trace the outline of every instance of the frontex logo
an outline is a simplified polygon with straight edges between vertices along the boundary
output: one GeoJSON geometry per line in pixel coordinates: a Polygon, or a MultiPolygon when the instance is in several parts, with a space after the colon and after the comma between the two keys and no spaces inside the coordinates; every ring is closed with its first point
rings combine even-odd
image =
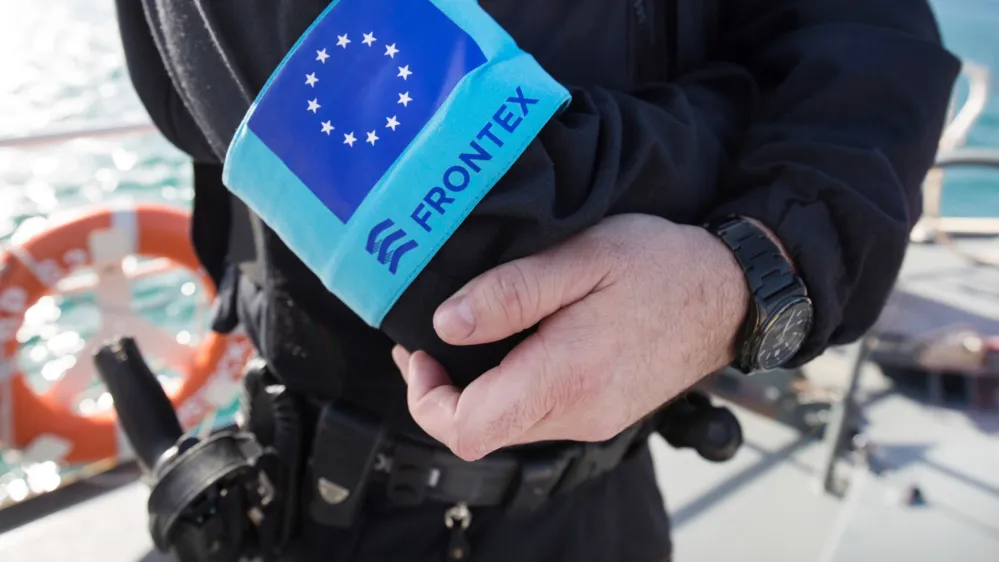
{"type": "Polygon", "coordinates": [[[386,219],[377,225],[370,231],[367,241],[366,250],[369,254],[375,255],[380,264],[388,264],[390,272],[393,276],[397,273],[399,262],[404,254],[418,247],[418,243],[412,239],[402,242],[408,235],[401,227],[396,229],[384,237],[380,236],[396,224],[390,219],[386,219]],[[401,245],[395,246],[400,241],[401,245]]]}

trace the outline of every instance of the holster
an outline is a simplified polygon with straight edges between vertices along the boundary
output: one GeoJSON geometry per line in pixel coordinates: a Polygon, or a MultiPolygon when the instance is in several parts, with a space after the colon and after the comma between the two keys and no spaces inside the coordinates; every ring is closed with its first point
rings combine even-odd
{"type": "Polygon", "coordinates": [[[172,553],[179,562],[235,562],[246,557],[257,557],[265,561],[275,559],[290,540],[297,525],[299,490],[302,459],[302,410],[299,399],[274,380],[262,362],[255,362],[246,375],[241,425],[219,430],[206,439],[184,438],[157,463],[152,472],[153,487],[148,501],[149,527],[154,543],[159,550],[172,553]]]}

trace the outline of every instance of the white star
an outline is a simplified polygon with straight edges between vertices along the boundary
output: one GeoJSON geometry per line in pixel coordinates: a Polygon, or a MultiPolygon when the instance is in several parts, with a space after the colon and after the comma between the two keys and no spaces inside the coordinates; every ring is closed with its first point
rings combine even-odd
{"type": "Polygon", "coordinates": [[[314,87],[314,84],[319,81],[317,77],[316,78],[315,73],[311,73],[306,75],[306,84],[311,86],[314,87]]]}
{"type": "Polygon", "coordinates": [[[312,111],[314,114],[318,112],[317,111],[321,106],[322,105],[318,104],[318,100],[317,98],[308,102],[309,105],[307,109],[308,111],[312,111]]]}
{"type": "Polygon", "coordinates": [[[327,134],[329,136],[331,131],[335,129],[336,128],[332,126],[330,121],[326,121],[322,122],[322,132],[327,134]]]}
{"type": "Polygon", "coordinates": [[[367,138],[366,142],[367,142],[371,143],[374,147],[376,141],[380,138],[376,136],[375,131],[372,131],[367,133],[367,138]]]}
{"type": "Polygon", "coordinates": [[[396,103],[402,104],[405,106],[403,107],[408,107],[408,103],[413,99],[409,96],[409,92],[405,92],[407,93],[399,94],[399,101],[396,103]]]}
{"type": "Polygon", "coordinates": [[[338,35],[338,39],[337,46],[342,46],[345,50],[348,44],[352,42],[348,39],[348,34],[341,35],[343,36],[338,35]]]}
{"type": "Polygon", "coordinates": [[[357,139],[354,136],[353,132],[344,135],[345,139],[344,144],[348,144],[352,147],[354,143],[355,143],[357,139]]]}
{"type": "Polygon", "coordinates": [[[399,73],[396,77],[402,77],[405,81],[408,77],[413,72],[409,70],[409,65],[404,66],[406,67],[398,67],[399,69],[399,73]]]}
{"type": "Polygon", "coordinates": [[[386,128],[390,128],[394,131],[395,131],[397,126],[401,123],[397,120],[396,116],[394,116],[390,118],[387,118],[387,123],[386,128]]]}
{"type": "Polygon", "coordinates": [[[363,34],[364,38],[362,42],[370,47],[376,40],[374,36],[373,32],[365,34],[363,34]]]}
{"type": "Polygon", "coordinates": [[[329,56],[327,53],[325,48],[317,52],[317,56],[316,60],[318,60],[323,63],[325,63],[325,61],[329,56]]]}
{"type": "Polygon", "coordinates": [[[393,44],[389,45],[386,46],[386,50],[385,55],[390,57],[394,59],[395,53],[396,55],[399,51],[396,47],[394,42],[393,44]]]}

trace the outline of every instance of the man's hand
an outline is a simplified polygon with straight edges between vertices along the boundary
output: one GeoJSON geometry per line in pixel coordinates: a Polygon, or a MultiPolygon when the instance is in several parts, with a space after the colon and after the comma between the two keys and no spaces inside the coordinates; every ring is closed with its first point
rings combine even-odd
{"type": "Polygon", "coordinates": [[[421,350],[411,354],[398,346],[392,353],[407,383],[410,412],[422,428],[468,462],[505,446],[547,440],[601,441],[610,438],[733,359],[735,336],[747,310],[748,294],[744,276],[727,246],[701,227],[683,226],[647,215],[617,215],[548,251],[501,265],[473,280],[438,309],[433,322],[442,340],[454,345],[471,345],[500,340],[540,323],[539,328],[501,361],[463,390],[456,388],[440,364],[421,350]]]}

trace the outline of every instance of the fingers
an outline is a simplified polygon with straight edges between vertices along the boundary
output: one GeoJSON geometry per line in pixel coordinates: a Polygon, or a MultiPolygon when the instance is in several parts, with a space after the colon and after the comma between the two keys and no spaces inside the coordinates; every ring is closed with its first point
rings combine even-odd
{"type": "Polygon", "coordinates": [[[454,345],[472,345],[500,340],[529,328],[560,309],[584,297],[598,285],[610,269],[609,263],[593,245],[584,240],[576,240],[546,252],[503,264],[474,279],[438,308],[434,318],[435,329],[443,340],[454,345]]]}
{"type": "Polygon", "coordinates": [[[450,379],[441,365],[425,353],[419,352],[411,354],[401,346],[397,345],[392,349],[392,357],[407,384],[407,401],[410,412],[416,422],[432,437],[442,443],[447,444],[451,434],[460,393],[451,383],[450,379]]]}
{"type": "Polygon", "coordinates": [[[392,358],[398,368],[399,368],[404,380],[408,381],[408,367],[411,354],[405,348],[400,345],[396,345],[392,351],[392,358]]]}
{"type": "Polygon", "coordinates": [[[430,435],[447,446],[458,456],[468,461],[473,461],[507,445],[546,438],[541,424],[555,405],[556,394],[550,391],[549,379],[552,375],[539,334],[534,334],[520,345],[499,366],[486,372],[461,392],[453,386],[443,367],[426,353],[418,352],[409,355],[404,351],[394,351],[393,355],[408,384],[408,405],[414,420],[430,435]]]}

